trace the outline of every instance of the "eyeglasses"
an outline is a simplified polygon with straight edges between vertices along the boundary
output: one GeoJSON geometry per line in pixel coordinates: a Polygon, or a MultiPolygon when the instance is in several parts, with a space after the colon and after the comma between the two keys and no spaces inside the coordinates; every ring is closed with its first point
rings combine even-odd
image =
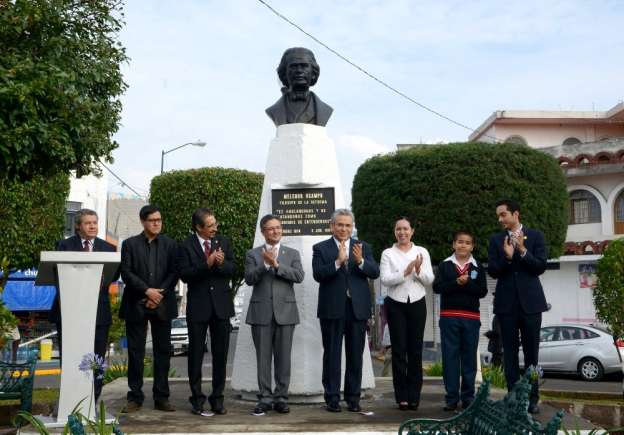
{"type": "Polygon", "coordinates": [[[272,227],[264,227],[263,231],[277,231],[282,230],[282,227],[280,226],[274,226],[272,227]]]}
{"type": "Polygon", "coordinates": [[[150,219],[146,219],[146,222],[151,223],[161,223],[162,221],[162,219],[160,218],[154,218],[150,219]]]}

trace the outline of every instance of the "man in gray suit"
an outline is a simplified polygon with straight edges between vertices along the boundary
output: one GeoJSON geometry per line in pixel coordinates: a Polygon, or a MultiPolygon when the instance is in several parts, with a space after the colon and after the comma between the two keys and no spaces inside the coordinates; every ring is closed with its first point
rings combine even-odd
{"type": "Polygon", "coordinates": [[[303,282],[304,275],[299,252],[294,249],[281,245],[282,231],[281,223],[278,217],[266,214],[260,221],[260,228],[265,240],[265,244],[248,251],[246,255],[245,268],[245,282],[253,288],[246,319],[246,323],[251,325],[252,336],[256,350],[259,392],[259,401],[253,411],[254,415],[262,415],[273,408],[280,413],[290,412],[287,402],[291,368],[291,354],[294,326],[300,322],[293,284],[303,282]],[[275,391],[272,391],[271,370],[272,356],[274,361],[275,391]]]}

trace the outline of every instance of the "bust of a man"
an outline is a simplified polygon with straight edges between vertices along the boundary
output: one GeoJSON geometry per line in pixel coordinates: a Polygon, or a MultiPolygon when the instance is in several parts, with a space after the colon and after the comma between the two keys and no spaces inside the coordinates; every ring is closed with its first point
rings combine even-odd
{"type": "Polygon", "coordinates": [[[309,49],[298,47],[286,49],[283,55],[277,70],[279,78],[283,85],[281,98],[272,106],[266,109],[267,114],[277,126],[284,124],[299,123],[304,123],[322,126],[326,125],[333,111],[331,107],[320,100],[310,89],[317,81],[320,74],[320,68],[316,61],[313,53],[309,49]]]}

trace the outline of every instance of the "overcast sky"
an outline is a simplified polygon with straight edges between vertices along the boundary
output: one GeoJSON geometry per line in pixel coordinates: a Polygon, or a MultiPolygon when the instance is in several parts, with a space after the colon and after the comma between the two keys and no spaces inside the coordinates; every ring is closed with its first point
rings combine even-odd
{"type": "MultiPolygon", "coordinates": [[[[263,111],[281,96],[275,70],[285,49],[296,45],[312,49],[322,70],[314,91],[335,110],[326,128],[335,142],[345,190],[350,201],[351,182],[358,166],[371,156],[396,149],[396,144],[466,140],[470,132],[439,118],[387,90],[273,14],[257,0],[210,1],[206,0],[128,0],[125,9],[126,26],[120,37],[131,60],[123,69],[129,87],[122,99],[124,108],[113,170],[141,193],[147,193],[151,178],[160,172],[161,151],[201,138],[208,145],[203,148],[187,147],[165,156],[165,170],[212,166],[231,167],[263,172],[270,140],[275,136],[275,126],[263,111]]],[[[608,110],[623,99],[624,47],[624,1],[577,0],[551,1],[435,1],[383,0],[379,1],[267,0],[273,7],[338,52],[417,101],[474,129],[496,109],[608,110]]],[[[129,192],[111,178],[110,191],[129,192]]]]}

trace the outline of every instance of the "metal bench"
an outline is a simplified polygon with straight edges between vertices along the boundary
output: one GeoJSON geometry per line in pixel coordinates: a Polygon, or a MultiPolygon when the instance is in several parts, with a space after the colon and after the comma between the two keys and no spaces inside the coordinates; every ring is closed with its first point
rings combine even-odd
{"type": "Polygon", "coordinates": [[[0,361],[0,400],[20,400],[20,411],[24,411],[31,412],[32,408],[33,386],[38,353],[35,349],[28,352],[26,361],[20,362],[14,362],[0,361]]]}
{"type": "Polygon", "coordinates": [[[413,419],[406,421],[400,426],[399,435],[450,434],[495,434],[500,435],[523,434],[557,434],[564,414],[563,410],[558,411],[544,428],[528,414],[529,394],[531,389],[530,378],[530,373],[526,373],[503,399],[498,401],[489,400],[490,380],[486,380],[480,387],[473,403],[463,412],[451,418],[441,420],[429,419],[413,419]]]}

